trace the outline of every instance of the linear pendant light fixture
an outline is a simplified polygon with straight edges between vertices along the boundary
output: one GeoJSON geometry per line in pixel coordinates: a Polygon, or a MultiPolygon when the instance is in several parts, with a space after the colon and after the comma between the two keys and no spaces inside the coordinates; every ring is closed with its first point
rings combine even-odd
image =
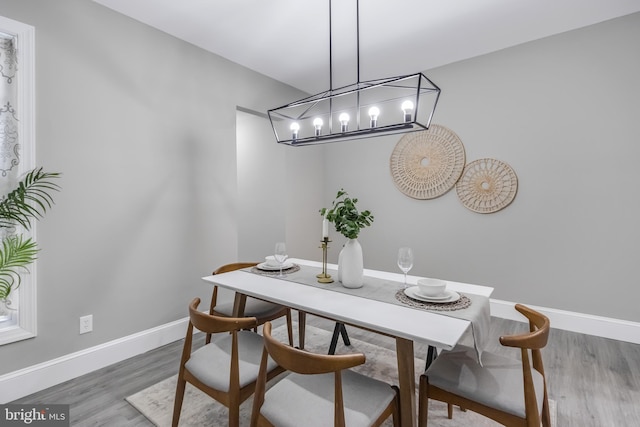
{"type": "Polygon", "coordinates": [[[357,83],[334,89],[333,84],[331,9],[331,0],[329,0],[329,75],[330,90],[267,111],[277,142],[295,146],[302,146],[330,142],[350,140],[416,131],[428,129],[430,125],[441,90],[422,73],[366,81],[360,82],[360,35],[359,0],[356,1],[357,31],[357,83]]]}

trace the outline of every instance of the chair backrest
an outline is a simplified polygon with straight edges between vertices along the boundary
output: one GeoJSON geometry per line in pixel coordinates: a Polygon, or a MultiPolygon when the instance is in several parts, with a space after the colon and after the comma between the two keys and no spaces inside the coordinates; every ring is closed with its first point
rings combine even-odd
{"type": "Polygon", "coordinates": [[[531,362],[533,363],[533,368],[541,374],[543,379],[544,395],[542,409],[544,418],[548,420],[549,416],[547,389],[542,357],[540,350],[546,346],[550,330],[550,321],[546,316],[530,308],[520,304],[516,304],[515,309],[525,316],[529,321],[529,328],[530,332],[521,334],[500,337],[500,343],[504,346],[520,348],[523,369],[524,391],[526,413],[534,418],[533,424],[540,425],[540,408],[537,401],[531,369],[531,362]],[[530,362],[529,352],[531,352],[531,360],[530,362]]]}
{"type": "Polygon", "coordinates": [[[200,298],[194,298],[189,306],[190,325],[205,333],[210,333],[229,332],[252,328],[257,325],[257,321],[255,317],[250,317],[234,318],[218,316],[202,312],[197,309],[200,303],[200,298]]]}
{"type": "Polygon", "coordinates": [[[267,322],[264,326],[263,333],[265,348],[273,360],[284,369],[301,374],[319,374],[331,372],[336,372],[363,364],[366,359],[364,354],[360,353],[336,355],[321,354],[317,354],[295,348],[281,342],[271,336],[271,323],[267,322]]]}
{"type": "Polygon", "coordinates": [[[263,329],[264,347],[262,358],[260,376],[256,388],[252,418],[252,425],[256,425],[256,418],[264,401],[265,385],[265,371],[266,361],[269,356],[280,366],[285,369],[300,374],[306,374],[310,375],[334,372],[334,426],[345,426],[345,418],[341,371],[365,363],[365,357],[362,353],[338,355],[315,354],[289,346],[276,340],[271,334],[272,327],[270,322],[266,322],[263,329]]]}
{"type": "Polygon", "coordinates": [[[547,343],[550,329],[550,322],[548,318],[542,314],[530,308],[520,304],[516,304],[515,309],[525,316],[529,320],[530,328],[530,333],[500,337],[500,343],[505,346],[532,349],[538,350],[545,347],[547,343]]]}
{"type": "Polygon", "coordinates": [[[214,271],[213,271],[212,275],[220,274],[240,269],[256,266],[259,262],[238,262],[236,263],[232,263],[224,265],[219,267],[214,271]]]}
{"type": "MultiPolygon", "coordinates": [[[[212,272],[212,275],[220,274],[233,271],[244,268],[252,267],[257,265],[257,262],[236,262],[238,263],[233,263],[222,265],[212,272]]],[[[214,313],[214,309],[217,303],[218,286],[214,286],[213,289],[209,313],[212,314],[214,313]]],[[[207,337],[207,344],[210,339],[210,334],[207,337]]]]}

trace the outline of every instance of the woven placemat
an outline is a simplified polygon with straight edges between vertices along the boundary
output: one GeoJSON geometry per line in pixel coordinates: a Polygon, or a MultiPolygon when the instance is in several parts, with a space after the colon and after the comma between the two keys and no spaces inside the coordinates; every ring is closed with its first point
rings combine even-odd
{"type": "Polygon", "coordinates": [[[459,137],[451,130],[443,126],[432,124],[428,130],[405,134],[399,141],[393,151],[390,160],[390,168],[392,177],[396,186],[401,192],[410,197],[423,200],[436,198],[448,192],[455,184],[464,169],[466,159],[464,147],[459,137]]]}
{"type": "Polygon", "coordinates": [[[456,191],[459,199],[466,208],[478,213],[494,213],[508,206],[515,198],[518,186],[517,176],[511,167],[506,163],[495,159],[485,158],[470,162],[465,168],[456,186],[456,191]]]}
{"type": "MultiPolygon", "coordinates": [[[[276,276],[280,274],[280,270],[262,270],[254,266],[254,267],[251,268],[251,272],[257,274],[268,276],[276,276]]],[[[288,274],[296,272],[300,270],[300,266],[297,264],[293,264],[292,267],[286,268],[287,269],[282,269],[282,273],[284,274],[288,274]]]]}
{"type": "Polygon", "coordinates": [[[414,308],[436,311],[454,311],[468,308],[472,302],[467,296],[460,294],[460,298],[456,301],[448,303],[434,303],[417,300],[409,297],[405,294],[402,288],[395,293],[395,298],[399,301],[414,308]]]}

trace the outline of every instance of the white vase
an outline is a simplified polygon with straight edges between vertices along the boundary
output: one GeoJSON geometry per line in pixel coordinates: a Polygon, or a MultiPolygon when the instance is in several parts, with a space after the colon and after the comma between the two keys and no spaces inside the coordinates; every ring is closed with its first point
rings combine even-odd
{"type": "Polygon", "coordinates": [[[339,254],[338,267],[338,279],[345,288],[359,288],[363,286],[363,257],[362,248],[357,239],[348,239],[348,240],[339,254]]]}

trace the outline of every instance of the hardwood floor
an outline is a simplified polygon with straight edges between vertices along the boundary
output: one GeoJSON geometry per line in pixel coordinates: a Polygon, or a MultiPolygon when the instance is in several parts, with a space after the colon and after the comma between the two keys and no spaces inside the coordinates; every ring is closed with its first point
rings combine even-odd
{"type": "MultiPolygon", "coordinates": [[[[548,382],[550,398],[557,400],[558,414],[558,427],[628,427],[640,425],[640,345],[633,344],[570,332],[552,329],[549,342],[543,354],[548,382]]],[[[141,414],[123,399],[128,396],[176,373],[183,341],[179,341],[18,400],[12,403],[70,404],[71,426],[112,426],[117,427],[140,426],[153,426],[141,414]]],[[[491,328],[492,346],[489,350],[498,352],[513,351],[501,347],[496,339],[500,336],[526,330],[526,324],[492,317],[491,328]]],[[[348,326],[349,337],[368,341],[393,349],[394,340],[348,326]]],[[[333,330],[333,323],[313,316],[308,316],[308,324],[329,330],[333,330]]],[[[424,358],[427,351],[426,346],[417,344],[415,350],[417,356],[424,358]]]]}

